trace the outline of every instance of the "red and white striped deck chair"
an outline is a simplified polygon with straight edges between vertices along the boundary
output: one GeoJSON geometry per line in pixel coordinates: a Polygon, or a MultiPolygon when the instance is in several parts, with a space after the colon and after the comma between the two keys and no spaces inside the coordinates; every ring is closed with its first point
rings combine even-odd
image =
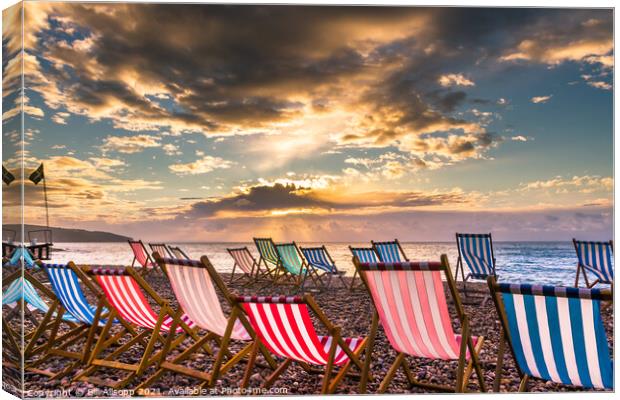
{"type": "Polygon", "coordinates": [[[127,240],[133,253],[134,257],[131,264],[131,267],[135,267],[136,261],[142,269],[140,271],[143,275],[156,268],[156,264],[152,260],[144,244],[141,240],[136,241],[132,240],[127,240]]]}
{"type": "MultiPolygon", "coordinates": [[[[256,336],[244,313],[234,301],[235,296],[231,294],[221,278],[207,257],[203,256],[200,261],[156,257],[156,261],[168,277],[175,296],[181,307],[196,325],[208,333],[178,354],[171,360],[162,362],[158,371],[141,384],[137,389],[147,388],[167,371],[186,375],[203,381],[202,386],[212,387],[218,378],[244,359],[252,349],[253,341],[256,336]],[[200,371],[183,365],[192,355],[197,354],[203,344],[214,340],[219,348],[215,361],[210,371],[200,371]],[[231,307],[232,311],[228,317],[224,314],[215,285],[231,307]],[[245,343],[244,347],[234,355],[228,350],[231,340],[245,343]]],[[[274,369],[275,363],[263,346],[262,353],[274,369]]],[[[170,336],[168,341],[173,340],[170,336]]]]}
{"type": "Polygon", "coordinates": [[[199,337],[194,328],[195,325],[188,316],[174,310],[170,306],[132,267],[92,267],[87,271],[101,287],[111,308],[108,318],[88,362],[89,366],[74,379],[84,380],[89,382],[119,389],[124,387],[135,378],[141,376],[147,368],[165,359],[166,353],[178,345],[188,336],[198,341],[199,337]],[[122,320],[135,327],[135,331],[123,345],[108,353],[102,354],[111,347],[107,340],[115,319],[122,320]],[[103,381],[91,375],[102,367],[130,372],[126,377],[115,382],[103,381]],[[138,363],[129,363],[117,361],[137,345],[142,346],[142,356],[138,363]],[[154,311],[146,296],[159,307],[159,312],[154,311]],[[168,335],[176,336],[172,342],[165,340],[168,335]],[[158,342],[163,345],[155,352],[158,342]]]}
{"type": "Polygon", "coordinates": [[[323,394],[334,392],[338,384],[348,372],[352,362],[362,371],[363,365],[359,357],[366,345],[366,338],[346,338],[341,336],[341,329],[331,323],[315,302],[310,294],[302,297],[262,297],[250,296],[237,298],[237,302],[243,307],[258,337],[241,386],[246,389],[259,345],[264,344],[274,355],[285,359],[282,363],[266,380],[262,387],[269,388],[292,362],[297,362],[308,372],[324,373],[321,392],[323,394]],[[309,312],[311,309],[327,331],[327,335],[319,336],[316,331],[309,312]],[[320,366],[325,368],[317,371],[309,366],[320,366]],[[332,379],[335,366],[341,368],[332,379]]]}
{"type": "Polygon", "coordinates": [[[234,261],[233,269],[229,283],[244,279],[251,281],[258,278],[261,272],[258,263],[247,247],[240,248],[227,248],[228,252],[234,261]],[[234,277],[237,267],[241,270],[243,274],[235,280],[234,277]]]}
{"type": "Polygon", "coordinates": [[[161,257],[173,257],[168,247],[165,243],[149,243],[149,246],[151,250],[151,259],[154,260],[153,254],[157,252],[161,257]]]}
{"type": "Polygon", "coordinates": [[[361,393],[365,392],[365,374],[369,371],[372,348],[378,328],[378,321],[382,325],[388,340],[397,353],[396,359],[388,371],[379,388],[379,393],[384,393],[400,367],[402,367],[410,385],[435,390],[461,392],[466,391],[473,366],[477,374],[480,391],[486,391],[483,377],[478,357],[484,340],[481,336],[472,336],[469,321],[463,310],[450,269],[446,255],[441,255],[441,262],[409,262],[387,263],[378,262],[362,263],[355,257],[354,263],[368,289],[375,307],[366,358],[365,372],[362,376],[361,393]],[[455,386],[443,386],[417,381],[411,371],[406,356],[439,360],[458,360],[455,386]],[[454,333],[441,275],[443,271],[452,296],[461,326],[461,334],[454,333]]]}

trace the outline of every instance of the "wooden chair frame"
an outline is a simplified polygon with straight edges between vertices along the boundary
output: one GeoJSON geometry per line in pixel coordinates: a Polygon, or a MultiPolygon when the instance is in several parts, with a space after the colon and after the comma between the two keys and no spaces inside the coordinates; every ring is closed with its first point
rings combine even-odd
{"type": "Polygon", "coordinates": [[[178,246],[173,246],[167,245],[168,249],[172,257],[181,259],[182,258],[177,256],[181,255],[184,259],[188,260],[192,259],[184,251],[178,246]]]}
{"type": "Polygon", "coordinates": [[[326,255],[331,264],[334,266],[335,270],[334,272],[330,272],[317,268],[306,258],[306,264],[311,267],[315,272],[318,278],[321,279],[322,284],[322,277],[328,276],[328,281],[325,287],[328,290],[331,286],[333,276],[338,276],[341,282],[342,288],[346,288],[347,286],[342,275],[344,274],[344,271],[339,271],[335,262],[328,251],[325,245],[318,247],[300,247],[302,254],[304,250],[317,250],[321,249],[326,255]]]}
{"type": "Polygon", "coordinates": [[[234,262],[233,268],[229,282],[229,284],[240,281],[246,279],[248,280],[248,284],[258,279],[261,273],[260,269],[259,264],[249,250],[247,246],[236,248],[228,248],[226,249],[230,256],[233,258],[234,262]],[[252,268],[250,273],[245,272],[240,266],[237,261],[233,254],[236,251],[246,251],[250,256],[252,260],[252,268]],[[236,279],[234,277],[237,267],[239,267],[243,274],[236,279]]]}
{"type": "MultiPolygon", "coordinates": [[[[517,360],[508,328],[508,322],[501,294],[498,290],[499,286],[494,276],[488,276],[487,283],[499,317],[501,325],[500,342],[498,350],[494,382],[493,387],[493,392],[499,392],[500,388],[506,343],[514,360],[517,360]]],[[[524,373],[516,361],[514,363],[520,378],[520,382],[518,392],[527,392],[529,380],[532,379],[542,380],[524,373]]],[[[613,302],[613,292],[609,290],[602,290],[602,297],[601,301],[606,301],[613,302]]]]}
{"type": "MultiPolygon", "coordinates": [[[[329,352],[329,359],[327,364],[324,369],[313,368],[307,363],[287,358],[269,375],[261,386],[263,388],[270,388],[275,382],[288,368],[292,363],[296,363],[308,373],[323,374],[321,390],[321,394],[332,394],[344,377],[350,375],[349,373],[352,363],[356,365],[362,372],[365,366],[360,359],[360,356],[364,351],[368,344],[368,338],[364,338],[362,342],[354,353],[344,341],[342,336],[340,327],[331,323],[310,294],[306,294],[300,297],[302,302],[313,312],[321,324],[333,338],[329,352]],[[346,353],[349,358],[349,362],[341,366],[337,374],[334,370],[334,360],[336,351],[338,346],[346,353]],[[332,379],[334,373],[337,375],[332,379]]],[[[257,353],[262,344],[258,336],[254,343],[252,351],[241,386],[244,389],[248,387],[251,374],[255,364],[257,353]]],[[[238,305],[243,302],[243,298],[237,297],[234,301],[238,305]]]]}
{"type": "MultiPolygon", "coordinates": [[[[574,287],[579,287],[579,277],[580,271],[583,275],[583,277],[587,287],[590,288],[594,287],[596,284],[600,283],[600,279],[597,279],[590,284],[588,281],[587,273],[586,272],[587,268],[581,264],[581,262],[579,258],[578,241],[573,238],[572,241],[578,258],[576,275],[574,287]]],[[[613,244],[613,240],[609,240],[608,242],[604,242],[610,244],[612,252],[614,251],[613,244]]],[[[613,283],[611,283],[612,291],[613,293],[613,283]]]]}
{"type": "MultiPolygon", "coordinates": [[[[415,386],[436,391],[457,393],[466,392],[470,377],[475,369],[480,390],[485,393],[486,388],[479,357],[484,341],[484,337],[479,335],[475,347],[472,338],[469,317],[465,314],[448,261],[447,255],[441,254],[441,270],[445,276],[461,327],[461,343],[456,376],[456,382],[454,386],[440,385],[419,381],[415,379],[407,362],[408,355],[403,352],[398,352],[397,356],[380,385],[378,392],[384,394],[399,368],[403,368],[410,387],[415,386]],[[465,358],[468,350],[470,355],[469,360],[465,358]]],[[[360,384],[360,393],[366,393],[369,373],[371,365],[372,352],[379,324],[379,315],[373,300],[373,313],[370,330],[369,341],[366,351],[366,356],[364,370],[360,384]]],[[[359,260],[354,256],[353,262],[366,288],[368,294],[372,297],[367,280],[361,268],[359,260]]]]}
{"type": "MultiPolygon", "coordinates": [[[[462,260],[462,256],[461,249],[459,241],[459,235],[463,235],[465,234],[455,233],[456,240],[458,253],[458,257],[455,272],[455,278],[458,278],[458,273],[460,268],[462,278],[463,286],[463,292],[466,298],[470,296],[467,289],[467,282],[470,278],[474,279],[471,272],[466,276],[464,272],[464,264],[462,260]]],[[[493,276],[497,276],[496,271],[496,261],[493,244],[492,234],[489,232],[488,234],[489,240],[492,259],[492,266],[493,276]]],[[[480,305],[484,306],[489,298],[490,297],[487,292],[482,299],[480,305]]],[[[481,234],[486,236],[487,234],[481,234]]]]}
{"type": "Polygon", "coordinates": [[[164,243],[148,243],[150,250],[151,248],[150,256],[151,254],[151,259],[153,259],[153,253],[158,252],[160,248],[165,250],[165,253],[161,255],[164,257],[172,257],[174,258],[173,254],[170,251],[169,246],[164,243]]]}
{"type": "Polygon", "coordinates": [[[399,250],[400,255],[403,257],[403,261],[409,261],[409,260],[402,247],[401,244],[398,239],[394,239],[394,241],[390,241],[376,242],[371,240],[371,243],[372,247],[375,251],[378,257],[379,261],[384,261],[386,260],[381,260],[381,254],[378,249],[378,246],[385,245],[389,245],[396,244],[399,250]]]}

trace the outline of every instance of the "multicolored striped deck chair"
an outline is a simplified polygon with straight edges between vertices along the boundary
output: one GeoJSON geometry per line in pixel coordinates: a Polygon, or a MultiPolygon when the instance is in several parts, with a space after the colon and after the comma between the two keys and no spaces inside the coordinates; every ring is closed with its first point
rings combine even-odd
{"type": "Polygon", "coordinates": [[[269,388],[292,363],[296,362],[308,372],[318,372],[324,375],[321,394],[333,393],[339,383],[345,376],[353,363],[362,371],[363,365],[359,357],[366,345],[366,338],[350,338],[342,337],[340,327],[333,325],[321,310],[309,294],[302,297],[255,297],[238,297],[237,302],[241,305],[258,337],[255,342],[251,357],[248,363],[245,376],[241,386],[247,388],[254,365],[258,348],[263,343],[274,355],[285,359],[263,384],[263,388],[269,388]],[[310,311],[314,313],[318,320],[327,331],[328,335],[319,336],[313,324],[310,311]],[[341,368],[332,379],[335,367],[341,368]],[[318,371],[310,366],[325,368],[318,371]]]}
{"type": "Polygon", "coordinates": [[[105,294],[106,299],[111,306],[110,314],[88,361],[90,366],[74,379],[119,389],[123,388],[135,378],[142,376],[147,368],[160,362],[166,357],[166,353],[180,344],[188,335],[195,340],[200,340],[194,328],[194,324],[188,316],[175,311],[132,267],[92,267],[86,273],[93,276],[105,294]],[[104,355],[103,353],[110,345],[107,339],[115,319],[122,320],[134,327],[135,332],[129,332],[130,338],[123,345],[104,355]],[[115,382],[106,381],[92,375],[101,367],[114,369],[128,372],[127,376],[115,382]],[[142,356],[136,364],[117,361],[137,345],[142,346],[142,356]],[[154,311],[144,293],[159,307],[159,312],[154,311]],[[167,335],[176,335],[171,344],[166,339],[167,335]],[[162,345],[159,351],[155,351],[155,346],[159,341],[162,345]]]}
{"type": "MultiPolygon", "coordinates": [[[[140,385],[137,389],[146,388],[168,371],[189,376],[203,381],[201,387],[212,387],[219,378],[246,357],[252,349],[253,342],[256,335],[243,312],[234,301],[235,297],[231,294],[223,281],[207,257],[203,256],[200,261],[194,260],[184,260],[156,257],[156,260],[169,279],[174,293],[181,307],[196,325],[207,332],[204,336],[189,346],[170,361],[161,361],[159,370],[140,385]],[[209,371],[201,371],[182,365],[199,351],[202,346],[209,341],[215,341],[219,349],[213,365],[209,371]],[[230,317],[225,315],[216,291],[216,286],[231,308],[230,317]],[[244,347],[235,354],[230,352],[229,345],[231,341],[245,343],[244,347]]],[[[263,346],[262,353],[274,367],[275,363],[263,346]]],[[[169,335],[167,347],[172,339],[169,335]]]]}
{"type": "Polygon", "coordinates": [[[275,281],[276,279],[276,272],[282,268],[278,254],[275,245],[274,241],[270,238],[255,238],[253,239],[259,253],[259,259],[258,263],[260,268],[261,263],[265,266],[266,274],[275,281]]]}
{"type": "MultiPolygon", "coordinates": [[[[56,316],[48,342],[45,357],[36,363],[37,365],[55,356],[75,360],[55,375],[51,379],[59,379],[67,375],[80,365],[85,364],[88,360],[96,335],[105,324],[109,309],[100,288],[87,277],[85,273],[72,262],[65,264],[40,264],[41,268],[46,272],[53,291],[59,300],[61,312],[56,316]],[[59,329],[64,317],[71,317],[79,325],[63,334],[59,335],[59,329]],[[91,297],[97,300],[97,305],[91,305],[81,287],[88,289],[91,297]],[[81,351],[72,351],[71,347],[85,338],[81,351]]],[[[122,335],[122,331],[108,339],[110,343],[115,343],[122,335]]],[[[131,326],[125,324],[124,329],[132,330],[131,326]]]]}
{"type": "Polygon", "coordinates": [[[545,286],[526,284],[497,283],[494,277],[489,277],[488,282],[502,326],[501,340],[499,349],[494,390],[499,391],[506,342],[508,343],[521,379],[519,391],[527,391],[527,385],[530,377],[581,387],[613,390],[613,364],[601,315],[601,301],[612,301],[612,292],[608,290],[545,286]]]}
{"type": "Polygon", "coordinates": [[[159,253],[161,257],[173,257],[168,247],[165,243],[149,243],[149,246],[151,250],[151,255],[155,252],[159,253]]]}
{"type": "Polygon", "coordinates": [[[575,287],[579,287],[579,273],[581,272],[587,287],[591,288],[598,283],[608,284],[613,285],[614,274],[613,271],[613,241],[604,242],[584,241],[573,239],[573,243],[577,254],[578,260],[576,277],[575,282],[575,287]],[[588,284],[588,279],[586,271],[595,275],[596,279],[592,284],[588,284]]]}
{"type": "Polygon", "coordinates": [[[384,393],[398,370],[402,367],[410,385],[430,389],[444,391],[463,392],[467,390],[473,368],[476,372],[479,388],[482,392],[486,391],[484,379],[479,361],[479,356],[484,340],[482,336],[472,336],[469,320],[463,309],[446,255],[442,255],[440,262],[363,263],[354,257],[354,263],[371,296],[375,307],[367,351],[365,368],[360,387],[360,393],[366,393],[366,374],[370,369],[371,352],[380,322],[389,342],[397,353],[396,358],[379,387],[379,393],[384,393]],[[406,360],[407,356],[437,360],[458,360],[455,386],[438,385],[419,381],[415,379],[406,360]],[[448,285],[461,327],[461,335],[453,332],[452,321],[447,304],[447,298],[442,280],[442,272],[448,285]]]}
{"type": "Polygon", "coordinates": [[[261,273],[258,262],[255,259],[247,247],[240,248],[227,248],[227,251],[234,260],[233,270],[231,274],[230,283],[244,279],[251,281],[258,277],[261,273]],[[243,274],[235,280],[234,278],[237,267],[241,270],[243,274]]]}
{"type": "Polygon", "coordinates": [[[334,261],[324,245],[323,246],[310,248],[300,247],[302,253],[306,260],[308,265],[314,269],[316,274],[320,277],[327,275],[328,277],[326,288],[330,288],[333,276],[337,276],[340,280],[342,288],[346,287],[343,277],[344,271],[339,271],[334,261]]]}
{"type": "MultiPolygon", "coordinates": [[[[491,233],[483,234],[456,233],[456,238],[459,257],[458,257],[455,274],[457,279],[460,268],[463,285],[464,294],[468,297],[467,286],[467,280],[472,279],[481,280],[485,280],[490,276],[496,276],[496,271],[495,267],[496,263],[494,255],[491,233]],[[464,269],[464,264],[468,265],[469,273],[465,276],[464,269]]],[[[487,293],[480,302],[483,307],[489,297],[487,293]]]]}
{"type": "Polygon", "coordinates": [[[409,261],[397,238],[393,241],[383,242],[377,242],[371,241],[372,246],[375,250],[381,262],[396,262],[409,261]]]}
{"type": "Polygon", "coordinates": [[[297,286],[303,291],[303,290],[307,276],[309,276],[316,282],[316,280],[310,269],[307,265],[300,251],[295,242],[278,244],[277,243],[276,248],[280,261],[281,268],[276,271],[275,282],[279,282],[279,278],[283,278],[297,286]]]}
{"type": "Polygon", "coordinates": [[[136,241],[132,240],[127,240],[130,246],[134,255],[131,265],[131,267],[135,267],[136,260],[141,268],[140,271],[143,275],[148,273],[156,268],[156,264],[152,260],[144,244],[141,240],[136,241]]]}
{"type": "MultiPolygon", "coordinates": [[[[353,259],[357,258],[360,262],[368,263],[373,262],[378,262],[379,260],[378,255],[374,247],[368,248],[356,248],[349,246],[349,248],[353,256],[353,259]]],[[[355,280],[358,274],[357,268],[355,269],[350,286],[350,290],[354,289],[355,280]]],[[[364,287],[363,283],[357,286],[359,289],[364,287]]]]}
{"type": "Polygon", "coordinates": [[[182,259],[189,260],[190,258],[180,247],[176,246],[168,246],[169,251],[173,258],[179,259],[184,260],[182,259]]]}

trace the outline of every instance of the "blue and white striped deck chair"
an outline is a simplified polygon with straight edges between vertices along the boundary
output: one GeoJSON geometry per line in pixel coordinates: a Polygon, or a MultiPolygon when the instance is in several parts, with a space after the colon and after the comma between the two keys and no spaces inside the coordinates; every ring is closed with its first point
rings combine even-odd
{"type": "Polygon", "coordinates": [[[575,287],[579,286],[579,273],[582,273],[587,287],[591,288],[598,283],[613,284],[614,275],[613,268],[613,241],[604,242],[586,241],[580,241],[573,238],[573,243],[577,254],[578,260],[577,270],[575,282],[575,287]],[[591,284],[589,284],[586,272],[592,273],[597,279],[591,284]]]}
{"type": "MultiPolygon", "coordinates": [[[[488,276],[495,276],[495,260],[491,233],[482,234],[456,233],[457,246],[458,250],[458,257],[455,274],[455,281],[458,276],[460,268],[463,284],[464,294],[468,296],[466,283],[468,279],[486,280],[488,276]],[[469,273],[465,276],[464,265],[468,265],[469,273]]],[[[482,301],[483,306],[486,302],[488,296],[485,296],[482,301]]]]}
{"type": "Polygon", "coordinates": [[[342,276],[345,271],[339,271],[334,261],[323,244],[321,247],[300,247],[301,250],[309,266],[314,269],[319,278],[325,275],[328,275],[328,281],[326,287],[330,287],[333,276],[338,276],[340,280],[342,287],[347,287],[342,276]]]}
{"type": "Polygon", "coordinates": [[[613,390],[613,364],[601,315],[601,301],[612,301],[612,295],[610,290],[572,288],[521,284],[497,283],[494,277],[488,277],[488,282],[503,328],[503,337],[500,343],[494,389],[499,391],[505,343],[508,343],[521,378],[520,391],[526,391],[529,376],[558,383],[583,387],[613,390]]]}
{"type": "Polygon", "coordinates": [[[260,256],[258,261],[259,269],[261,262],[265,265],[266,273],[274,279],[275,279],[275,274],[282,266],[276,249],[275,244],[271,238],[253,238],[254,241],[260,256]]]}
{"type": "Polygon", "coordinates": [[[396,263],[404,262],[409,260],[406,256],[397,238],[393,241],[385,242],[377,242],[371,241],[372,245],[376,252],[381,262],[396,263]]]}
{"type": "MultiPolygon", "coordinates": [[[[374,247],[366,248],[356,248],[349,246],[349,248],[354,258],[358,259],[360,263],[375,263],[379,262],[379,258],[377,253],[374,247]]],[[[357,276],[357,269],[356,269],[353,276],[351,282],[350,289],[351,291],[354,287],[355,280],[357,276]]],[[[356,286],[359,288],[364,288],[363,284],[356,286]]]]}

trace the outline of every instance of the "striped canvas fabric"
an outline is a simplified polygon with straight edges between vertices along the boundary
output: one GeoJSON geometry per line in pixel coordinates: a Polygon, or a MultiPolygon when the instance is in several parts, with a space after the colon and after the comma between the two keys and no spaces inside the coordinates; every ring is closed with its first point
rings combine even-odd
{"type": "MultiPolygon", "coordinates": [[[[166,269],[172,288],[179,303],[186,314],[193,322],[201,328],[214,333],[220,336],[224,335],[228,320],[223,311],[208,271],[199,261],[164,259],[166,269]]],[[[246,341],[252,339],[238,319],[230,336],[234,339],[246,341]]]]}
{"type": "Polygon", "coordinates": [[[327,254],[326,255],[325,248],[320,247],[316,248],[302,248],[301,250],[308,263],[315,268],[331,273],[337,272],[335,265],[331,263],[327,254]]]}
{"type": "MultiPolygon", "coordinates": [[[[96,274],[96,279],[102,288],[107,298],[111,304],[125,320],[141,327],[152,330],[155,326],[159,317],[152,309],[137,283],[130,275],[110,275],[96,274]]],[[[173,320],[171,316],[166,316],[160,330],[166,332],[170,330],[173,320]]],[[[181,318],[189,327],[193,327],[194,323],[185,313],[181,318]]],[[[180,332],[184,329],[177,327],[175,332],[180,332]]]]}
{"type": "Polygon", "coordinates": [[[498,289],[501,294],[507,319],[509,333],[516,360],[522,371],[528,375],[560,383],[592,388],[613,388],[613,370],[606,336],[600,313],[599,291],[595,289],[560,288],[544,286],[500,284],[498,289]]]}
{"type": "Polygon", "coordinates": [[[358,258],[360,262],[365,263],[379,262],[376,251],[372,248],[351,248],[351,253],[358,258]]]}
{"type": "MultiPolygon", "coordinates": [[[[72,269],[64,265],[50,264],[45,264],[43,267],[47,274],[53,290],[62,305],[70,315],[74,316],[76,320],[89,325],[93,323],[97,307],[89,304],[80,286],[78,277],[72,269]]],[[[105,325],[105,320],[99,320],[99,325],[105,325]]],[[[104,308],[103,313],[108,312],[104,308]]]]}
{"type": "Polygon", "coordinates": [[[380,261],[385,262],[402,262],[400,250],[397,242],[382,242],[380,243],[374,243],[374,247],[378,255],[380,261]]]}
{"type": "Polygon", "coordinates": [[[241,268],[243,272],[250,274],[251,273],[256,262],[254,258],[247,247],[242,248],[232,249],[227,249],[229,253],[234,260],[236,264],[241,268]]]}
{"type": "Polygon", "coordinates": [[[292,244],[280,244],[276,245],[276,249],[280,257],[282,264],[286,269],[289,273],[296,275],[300,275],[304,273],[303,262],[299,255],[296,245],[291,243],[292,244]]]}
{"type": "Polygon", "coordinates": [[[169,256],[169,252],[165,244],[149,244],[150,248],[151,248],[152,252],[157,252],[160,256],[160,257],[164,258],[169,256]]]}
{"type": "Polygon", "coordinates": [[[473,278],[484,279],[490,275],[494,275],[493,268],[494,264],[491,246],[491,234],[462,234],[458,233],[457,239],[462,262],[467,265],[473,278]]]}
{"type": "MultiPolygon", "coordinates": [[[[453,331],[440,271],[442,264],[427,262],[405,262],[403,263],[374,263],[360,264],[360,268],[365,275],[371,295],[390,344],[398,351],[414,356],[434,359],[453,360],[459,358],[461,337],[453,331]]],[[[477,338],[472,336],[475,345],[477,338]]]]}
{"type": "Polygon", "coordinates": [[[173,257],[174,258],[183,260],[187,260],[190,258],[178,247],[169,247],[170,252],[173,257]]]}
{"type": "MultiPolygon", "coordinates": [[[[49,307],[40,296],[34,287],[31,282],[21,277],[12,282],[2,294],[2,305],[12,306],[19,300],[24,300],[30,310],[37,310],[43,313],[47,313],[49,311],[49,307]]],[[[62,317],[64,321],[77,323],[81,322],[72,315],[68,313],[64,313],[62,317]]]]}
{"type": "Polygon", "coordinates": [[[24,267],[36,267],[36,264],[33,258],[32,254],[29,250],[22,247],[17,247],[12,253],[10,258],[5,265],[12,266],[21,266],[22,255],[23,257],[24,267]]]}
{"type": "Polygon", "coordinates": [[[575,246],[580,265],[595,275],[603,283],[613,283],[613,265],[612,261],[613,257],[613,251],[611,243],[607,242],[602,242],[580,241],[574,240],[575,246]]]}
{"type": "Polygon", "coordinates": [[[128,242],[131,248],[136,259],[140,265],[145,268],[154,266],[153,263],[149,262],[149,259],[145,251],[143,244],[140,242],[128,242]]]}
{"type": "MultiPolygon", "coordinates": [[[[297,297],[276,298],[262,297],[243,297],[238,299],[248,315],[251,325],[256,331],[262,343],[273,353],[279,356],[315,365],[327,365],[329,356],[329,351],[333,338],[328,336],[318,336],[314,327],[306,304],[297,297]]],[[[343,365],[349,361],[347,354],[338,345],[334,365],[343,365]]],[[[342,338],[346,344],[354,353],[363,342],[363,338],[342,338]]]]}
{"type": "Polygon", "coordinates": [[[260,255],[265,261],[272,264],[276,267],[279,263],[279,259],[277,251],[271,239],[261,239],[255,238],[254,240],[260,255]]]}

